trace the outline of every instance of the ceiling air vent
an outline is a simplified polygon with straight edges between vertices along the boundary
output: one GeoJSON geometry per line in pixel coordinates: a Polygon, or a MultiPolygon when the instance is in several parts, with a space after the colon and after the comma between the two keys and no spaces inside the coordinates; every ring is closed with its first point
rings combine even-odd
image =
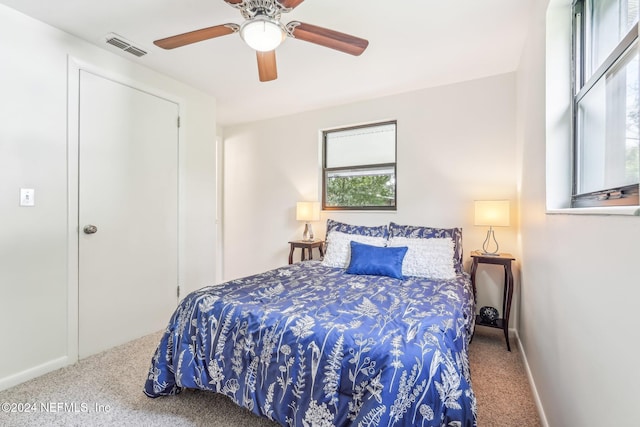
{"type": "Polygon", "coordinates": [[[139,57],[146,55],[147,53],[146,51],[136,46],[131,42],[120,36],[114,33],[111,33],[107,35],[106,34],[105,39],[106,43],[139,57]]]}

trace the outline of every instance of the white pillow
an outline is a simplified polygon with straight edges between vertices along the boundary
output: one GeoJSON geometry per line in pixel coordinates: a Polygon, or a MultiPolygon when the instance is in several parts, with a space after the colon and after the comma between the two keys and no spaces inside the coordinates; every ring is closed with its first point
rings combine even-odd
{"type": "Polygon", "coordinates": [[[377,246],[384,247],[387,241],[386,237],[376,237],[351,234],[335,231],[331,231],[327,237],[327,249],[323,257],[322,265],[330,267],[346,268],[349,266],[351,254],[350,253],[350,242],[352,241],[377,246]]]}
{"type": "Polygon", "coordinates": [[[393,237],[389,239],[389,247],[407,246],[408,250],[403,261],[402,272],[403,276],[413,276],[430,278],[435,279],[450,279],[456,276],[453,260],[454,254],[454,241],[450,238],[433,238],[425,239],[419,238],[393,237]]]}

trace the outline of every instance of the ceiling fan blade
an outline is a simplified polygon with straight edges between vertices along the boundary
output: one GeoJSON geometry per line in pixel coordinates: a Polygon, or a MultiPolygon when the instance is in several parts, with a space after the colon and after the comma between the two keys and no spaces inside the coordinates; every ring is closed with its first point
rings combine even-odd
{"type": "Polygon", "coordinates": [[[357,56],[361,55],[367,47],[369,43],[367,40],[336,31],[313,25],[294,21],[287,24],[287,30],[296,38],[357,56]]]}
{"type": "Polygon", "coordinates": [[[239,29],[239,25],[230,23],[231,24],[224,24],[205,28],[177,35],[154,41],[153,43],[158,46],[165,49],[171,49],[202,41],[231,34],[237,32],[239,29]]]}
{"type": "Polygon", "coordinates": [[[238,4],[242,3],[243,0],[223,0],[226,2],[232,5],[238,4]]]}
{"type": "Polygon", "coordinates": [[[266,52],[256,51],[257,55],[258,68],[259,74],[259,80],[262,82],[271,81],[277,79],[277,72],[276,57],[275,50],[266,52]]]}
{"type": "Polygon", "coordinates": [[[296,7],[304,1],[305,0],[278,0],[278,1],[284,8],[288,9],[292,9],[296,7]]]}

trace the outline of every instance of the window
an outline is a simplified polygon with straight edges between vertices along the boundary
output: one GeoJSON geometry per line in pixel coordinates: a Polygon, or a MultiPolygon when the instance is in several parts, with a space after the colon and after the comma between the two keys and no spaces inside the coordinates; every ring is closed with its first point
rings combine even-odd
{"type": "Polygon", "coordinates": [[[323,209],[330,210],[396,210],[396,121],[323,131],[323,209]]]}
{"type": "Polygon", "coordinates": [[[638,185],[640,181],[639,134],[639,59],[638,32],[639,0],[577,0],[574,4],[573,74],[574,78],[573,115],[574,154],[572,207],[612,206],[619,205],[638,205],[638,185]]]}

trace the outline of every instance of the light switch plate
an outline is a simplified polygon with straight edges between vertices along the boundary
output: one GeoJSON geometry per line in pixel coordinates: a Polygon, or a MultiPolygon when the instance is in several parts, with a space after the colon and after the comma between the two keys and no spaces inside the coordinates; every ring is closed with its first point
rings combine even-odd
{"type": "Polygon", "coordinates": [[[21,188],[20,191],[20,206],[35,206],[35,190],[33,189],[21,188]]]}

